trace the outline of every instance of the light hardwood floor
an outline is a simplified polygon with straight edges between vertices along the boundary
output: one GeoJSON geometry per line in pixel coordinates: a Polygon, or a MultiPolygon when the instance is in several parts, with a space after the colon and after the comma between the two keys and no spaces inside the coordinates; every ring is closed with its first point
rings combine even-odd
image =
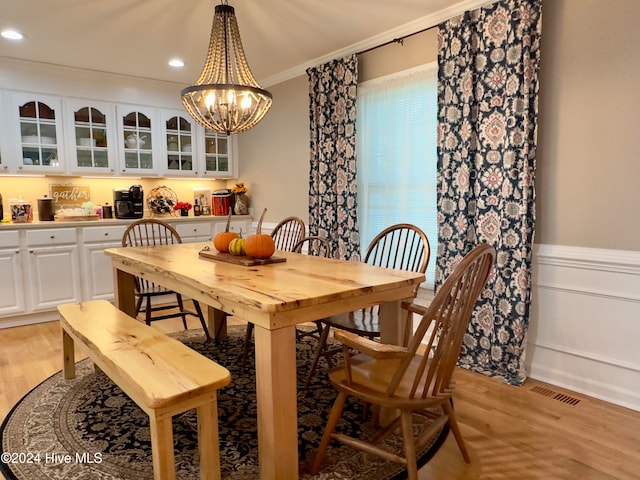
{"type": "MultiPolygon", "coordinates": [[[[640,479],[640,413],[610,404],[533,380],[528,380],[523,387],[509,386],[481,375],[459,369],[456,373],[458,383],[455,398],[457,415],[472,458],[471,465],[465,465],[451,435],[437,454],[420,472],[420,479],[450,480],[495,479],[519,480],[524,479],[592,479],[597,480],[640,479]],[[555,399],[555,394],[566,395],[561,399],[555,399]]],[[[32,388],[62,368],[60,329],[57,321],[41,324],[0,330],[0,376],[2,383],[0,394],[0,417],[4,418],[15,403],[32,388]]],[[[179,319],[153,323],[155,327],[166,332],[182,329],[179,319]]],[[[189,328],[198,328],[197,319],[190,319],[189,328]]],[[[83,358],[79,351],[76,359],[83,358]]]]}

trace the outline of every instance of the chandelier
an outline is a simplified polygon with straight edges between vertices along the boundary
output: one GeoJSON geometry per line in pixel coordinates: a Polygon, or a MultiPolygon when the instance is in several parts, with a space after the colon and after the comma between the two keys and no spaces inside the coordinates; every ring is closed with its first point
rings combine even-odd
{"type": "Polygon", "coordinates": [[[251,73],[244,54],[234,8],[228,5],[226,0],[222,0],[222,4],[215,7],[210,43],[204,67],[200,76],[194,85],[185,88],[181,91],[182,101],[187,111],[198,123],[206,128],[222,134],[241,133],[255,126],[266,114],[272,103],[272,94],[261,88],[251,73]]]}

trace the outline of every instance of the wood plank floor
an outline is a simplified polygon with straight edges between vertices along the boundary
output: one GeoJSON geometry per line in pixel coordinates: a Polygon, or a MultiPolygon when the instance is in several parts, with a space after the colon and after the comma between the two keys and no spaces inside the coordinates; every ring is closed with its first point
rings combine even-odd
{"type": "MultiPolygon", "coordinates": [[[[465,465],[451,435],[440,451],[420,472],[420,479],[461,479],[519,479],[591,479],[595,480],[640,479],[640,413],[533,380],[528,380],[523,387],[509,386],[481,375],[459,369],[457,374],[456,410],[473,463],[465,465]],[[566,395],[564,401],[552,398],[556,394],[566,395]]],[[[0,417],[4,418],[14,404],[32,388],[62,368],[60,330],[57,321],[41,324],[0,330],[0,417]]],[[[183,327],[178,319],[154,323],[154,327],[166,332],[179,330],[183,327]]],[[[197,319],[190,319],[189,328],[198,328],[197,319]]],[[[79,351],[76,359],[83,358],[79,351]]]]}

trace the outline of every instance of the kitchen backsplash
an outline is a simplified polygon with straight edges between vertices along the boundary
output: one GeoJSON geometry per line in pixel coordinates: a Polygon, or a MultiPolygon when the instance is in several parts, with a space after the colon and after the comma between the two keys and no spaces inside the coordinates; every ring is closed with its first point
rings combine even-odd
{"type": "Polygon", "coordinates": [[[164,186],[168,187],[176,193],[179,201],[194,202],[194,189],[206,187],[213,191],[220,189],[229,188],[235,184],[235,180],[176,180],[141,178],[113,178],[59,177],[50,176],[44,177],[27,177],[21,178],[0,176],[0,192],[3,200],[5,217],[10,216],[9,207],[9,199],[22,197],[24,201],[31,203],[35,213],[33,218],[37,218],[37,199],[50,194],[50,185],[71,185],[86,186],[90,187],[91,200],[97,206],[106,204],[113,205],[113,189],[129,188],[131,185],[138,184],[142,186],[145,194],[145,210],[146,208],[146,194],[156,187],[164,186]]]}

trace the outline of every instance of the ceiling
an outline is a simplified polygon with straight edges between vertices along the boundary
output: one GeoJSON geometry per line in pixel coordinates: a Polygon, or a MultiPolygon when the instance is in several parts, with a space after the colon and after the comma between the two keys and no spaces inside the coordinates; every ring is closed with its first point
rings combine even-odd
{"type": "MultiPolygon", "coordinates": [[[[26,36],[20,43],[0,38],[0,57],[26,60],[175,82],[186,85],[192,84],[201,72],[208,46],[214,7],[220,0],[0,0],[0,29],[15,28],[26,36]],[[186,67],[177,70],[166,64],[173,57],[181,57],[186,67]]],[[[255,77],[265,86],[302,74],[305,68],[354,51],[359,51],[420,30],[487,1],[465,0],[458,2],[442,0],[230,0],[229,4],[234,6],[247,59],[255,77]]]]}

